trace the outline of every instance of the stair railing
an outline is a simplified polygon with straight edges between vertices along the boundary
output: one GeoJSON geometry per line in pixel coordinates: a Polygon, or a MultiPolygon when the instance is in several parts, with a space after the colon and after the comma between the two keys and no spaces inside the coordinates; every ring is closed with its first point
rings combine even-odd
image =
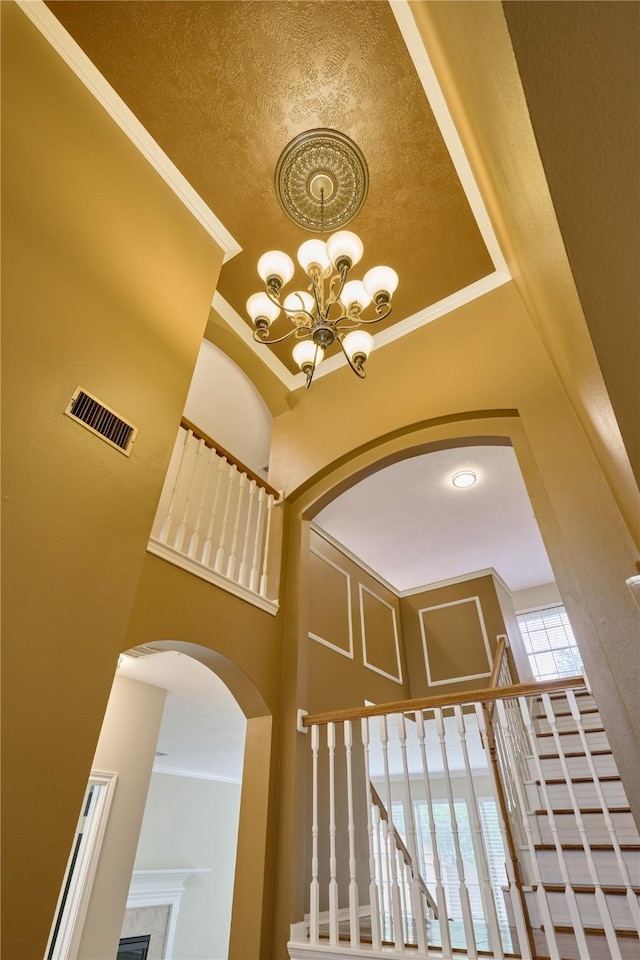
{"type": "MultiPolygon", "coordinates": [[[[517,684],[511,683],[503,644],[494,663],[493,686],[478,690],[305,716],[302,723],[310,728],[313,759],[311,906],[307,933],[311,944],[349,942],[352,947],[393,948],[400,954],[411,944],[413,956],[451,955],[452,950],[474,958],[488,949],[496,959],[517,951],[526,960],[535,956],[517,861],[517,843],[512,834],[515,808],[523,815],[522,832],[535,856],[534,818],[530,816],[519,768],[534,751],[529,730],[516,719],[528,708],[528,698],[585,687],[584,677],[517,684]],[[507,898],[515,926],[515,936],[501,919],[503,890],[492,880],[478,802],[490,782],[506,857],[507,898]],[[402,801],[405,831],[404,840],[394,820],[394,806],[402,801]],[[336,793],[337,783],[349,784],[349,803],[336,793]],[[420,831],[413,820],[415,803],[422,805],[420,831]],[[460,818],[462,796],[466,798],[468,821],[460,818]],[[328,859],[320,856],[323,837],[328,848],[328,859]],[[436,889],[427,901],[422,885],[436,889]],[[384,857],[385,841],[394,855],[384,857]],[[511,778],[505,782],[505,764],[511,778]]],[[[543,883],[539,882],[538,903],[551,957],[560,958],[543,883]]]]}
{"type": "MultiPolygon", "coordinates": [[[[378,831],[376,870],[376,877],[380,891],[381,908],[380,913],[383,922],[393,914],[388,904],[388,883],[385,877],[385,868],[390,857],[394,857],[397,863],[400,880],[401,902],[409,906],[421,897],[423,908],[418,910],[418,917],[414,916],[414,911],[405,906],[402,910],[405,942],[409,943],[413,935],[417,936],[417,926],[427,919],[437,919],[438,908],[420,872],[420,866],[415,854],[411,853],[397,829],[390,821],[389,813],[373,783],[369,782],[369,787],[372,805],[375,809],[374,818],[378,831]]],[[[389,931],[383,930],[383,934],[392,935],[392,925],[389,924],[389,931]]]]}
{"type": "Polygon", "coordinates": [[[148,550],[198,575],[273,613],[277,612],[277,584],[271,561],[274,543],[273,516],[275,507],[282,502],[282,495],[264,479],[187,419],[183,418],[158,507],[148,550]]]}

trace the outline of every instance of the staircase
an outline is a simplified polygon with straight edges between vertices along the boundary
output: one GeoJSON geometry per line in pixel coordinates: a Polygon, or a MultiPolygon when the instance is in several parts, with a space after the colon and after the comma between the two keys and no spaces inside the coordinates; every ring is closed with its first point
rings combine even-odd
{"type": "Polygon", "coordinates": [[[536,697],[531,708],[536,750],[527,758],[532,777],[524,782],[532,843],[518,848],[529,917],[537,952],[548,957],[553,954],[553,939],[561,960],[638,960],[640,953],[638,896],[640,892],[640,841],[595,702],[587,690],[536,697]],[[547,938],[543,926],[546,900],[552,923],[553,931],[547,938]],[[576,923],[576,910],[581,923],[576,923]]]}
{"type": "Polygon", "coordinates": [[[362,708],[303,718],[311,733],[312,799],[310,912],[293,927],[289,949],[292,960],[330,956],[334,958],[481,958],[542,960],[640,960],[640,840],[595,703],[582,677],[513,685],[502,647],[498,648],[490,687],[478,691],[362,708]],[[493,805],[493,827],[482,823],[480,803],[493,805]]]}

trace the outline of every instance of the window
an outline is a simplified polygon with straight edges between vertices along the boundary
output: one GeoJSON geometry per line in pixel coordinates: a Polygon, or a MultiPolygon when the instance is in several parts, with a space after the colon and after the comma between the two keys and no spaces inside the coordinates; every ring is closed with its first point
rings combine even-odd
{"type": "Polygon", "coordinates": [[[579,675],[582,671],[582,663],[567,615],[563,604],[518,614],[517,619],[534,676],[537,680],[545,680],[560,677],[579,675]]]}

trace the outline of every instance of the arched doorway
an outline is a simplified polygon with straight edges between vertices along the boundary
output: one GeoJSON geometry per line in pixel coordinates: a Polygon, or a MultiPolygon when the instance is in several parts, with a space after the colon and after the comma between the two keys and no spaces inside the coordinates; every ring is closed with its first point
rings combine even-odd
{"type": "MultiPolygon", "coordinates": [[[[85,871],[74,902],[67,899],[60,906],[76,914],[53,930],[72,927],[72,937],[52,937],[49,952],[51,960],[68,957],[102,958],[144,956],[173,960],[229,956],[234,892],[247,890],[245,843],[238,844],[243,809],[247,804],[242,778],[246,742],[256,743],[256,717],[247,718],[227,684],[210,667],[215,663],[233,685],[242,672],[226,658],[193,644],[165,642],[129,649],[120,659],[95,756],[91,779],[107,770],[116,785],[99,831],[83,831],[96,842],[89,871],[85,871]],[[207,667],[197,660],[211,660],[207,667]]],[[[261,716],[257,733],[266,732],[266,770],[250,772],[247,787],[253,807],[266,805],[270,750],[270,716],[261,716]]],[[[235,685],[247,711],[265,709],[259,694],[247,680],[235,685]]],[[[252,822],[250,843],[260,861],[260,841],[252,822]]],[[[69,876],[78,862],[77,849],[62,890],[69,889],[69,876]]]]}

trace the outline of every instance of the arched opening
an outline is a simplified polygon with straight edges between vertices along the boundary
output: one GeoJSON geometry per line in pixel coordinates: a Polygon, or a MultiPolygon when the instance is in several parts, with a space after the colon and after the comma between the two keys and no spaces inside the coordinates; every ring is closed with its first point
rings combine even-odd
{"type": "Polygon", "coordinates": [[[93,785],[99,777],[109,777],[112,789],[99,823],[92,820],[94,801],[84,803],[47,955],[52,960],[78,956],[105,957],[159,957],[165,960],[207,960],[229,956],[234,896],[244,903],[254,880],[247,868],[247,845],[256,855],[252,866],[260,872],[261,846],[264,857],[270,750],[270,717],[259,693],[238,667],[223,656],[194,644],[163,641],[131,649],[121,655],[93,762],[88,797],[95,797],[93,785]],[[246,781],[243,775],[245,752],[261,751],[265,762],[248,766],[246,781]]]}

